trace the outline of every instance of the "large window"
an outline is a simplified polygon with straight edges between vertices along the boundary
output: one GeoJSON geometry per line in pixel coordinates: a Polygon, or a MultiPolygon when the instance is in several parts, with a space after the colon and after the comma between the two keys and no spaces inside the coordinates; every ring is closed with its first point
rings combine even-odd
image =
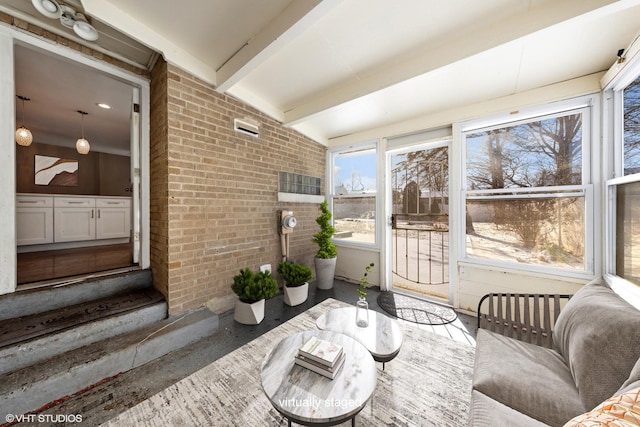
{"type": "Polygon", "coordinates": [[[588,163],[590,125],[590,108],[586,106],[548,115],[543,115],[516,122],[463,131],[466,161],[464,178],[465,214],[465,259],[488,263],[511,263],[535,269],[559,269],[580,272],[591,272],[593,267],[589,236],[591,216],[587,214],[591,198],[588,163]]]}
{"type": "Polygon", "coordinates": [[[372,244],[376,243],[377,180],[377,157],[375,145],[367,145],[357,148],[352,148],[341,151],[334,152],[332,156],[332,179],[333,183],[332,194],[333,221],[336,232],[334,238],[339,241],[372,244]]]}
{"type": "MultiPolygon", "coordinates": [[[[610,118],[613,123],[615,137],[611,145],[613,149],[614,165],[623,165],[614,168],[614,177],[607,182],[609,197],[609,229],[607,242],[610,254],[607,267],[607,272],[636,285],[640,285],[640,76],[637,76],[640,66],[635,66],[635,80],[611,90],[613,102],[619,104],[611,110],[616,112],[610,118]]],[[[623,74],[622,78],[628,77],[623,74]]]]}
{"type": "Polygon", "coordinates": [[[616,231],[615,235],[616,243],[616,271],[617,275],[636,284],[640,284],[640,182],[633,182],[616,186],[616,231]]]}

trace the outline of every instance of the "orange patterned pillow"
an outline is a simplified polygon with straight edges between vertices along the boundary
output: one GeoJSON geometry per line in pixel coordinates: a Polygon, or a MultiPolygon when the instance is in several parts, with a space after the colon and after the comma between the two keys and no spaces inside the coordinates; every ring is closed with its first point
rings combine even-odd
{"type": "Polygon", "coordinates": [[[625,427],[640,426],[640,388],[636,388],[625,393],[611,397],[599,405],[591,411],[576,417],[566,423],[564,427],[625,427]]]}

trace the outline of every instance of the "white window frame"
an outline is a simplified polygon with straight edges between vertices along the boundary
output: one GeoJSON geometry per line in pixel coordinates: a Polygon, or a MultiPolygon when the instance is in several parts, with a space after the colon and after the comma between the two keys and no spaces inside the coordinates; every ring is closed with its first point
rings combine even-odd
{"type": "Polygon", "coordinates": [[[603,121],[604,127],[608,130],[604,134],[604,147],[608,148],[604,155],[608,160],[606,164],[606,180],[604,184],[606,197],[605,216],[605,236],[604,277],[614,290],[640,310],[640,287],[616,274],[616,192],[618,185],[640,182],[640,173],[624,176],[624,132],[623,117],[624,113],[623,98],[623,91],[631,83],[640,76],[640,54],[635,54],[631,59],[627,58],[625,66],[603,89],[604,96],[603,121]]]}
{"type": "Polygon", "coordinates": [[[380,141],[370,141],[347,146],[338,147],[330,149],[328,153],[327,172],[327,180],[328,188],[326,192],[328,201],[329,208],[332,214],[332,225],[335,217],[334,212],[334,198],[346,199],[353,198],[374,197],[375,213],[375,223],[374,242],[372,243],[354,241],[332,238],[333,243],[339,246],[358,248],[379,249],[381,240],[380,221],[381,220],[380,193],[381,178],[379,165],[380,147],[380,141]],[[374,152],[376,160],[376,193],[338,195],[335,193],[334,169],[336,157],[346,153],[364,151],[370,149],[374,152]]]}
{"type": "Polygon", "coordinates": [[[515,112],[463,123],[459,126],[460,156],[460,172],[459,176],[461,200],[459,208],[459,224],[457,229],[458,241],[458,261],[465,264],[495,267],[507,270],[514,270],[591,280],[599,273],[600,253],[595,250],[596,225],[600,216],[594,209],[599,199],[599,192],[596,185],[600,179],[591,171],[598,170],[593,165],[598,164],[599,156],[598,144],[600,108],[600,98],[599,93],[580,97],[525,109],[515,112]],[[478,199],[491,200],[500,198],[499,192],[522,193],[522,197],[558,197],[558,190],[562,191],[562,196],[580,195],[585,198],[585,252],[584,257],[585,261],[584,270],[567,269],[531,264],[523,264],[514,262],[471,257],[466,254],[466,200],[478,199]],[[555,187],[540,187],[498,190],[467,190],[467,152],[466,135],[470,133],[513,126],[522,123],[565,115],[573,112],[582,114],[582,132],[583,136],[582,157],[582,185],[555,187]],[[492,199],[487,198],[487,194],[493,194],[492,199]]]}

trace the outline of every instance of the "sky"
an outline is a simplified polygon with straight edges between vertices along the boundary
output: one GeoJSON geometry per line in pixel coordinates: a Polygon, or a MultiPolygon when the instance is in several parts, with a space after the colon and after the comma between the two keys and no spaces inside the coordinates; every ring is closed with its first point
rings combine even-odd
{"type": "Polygon", "coordinates": [[[334,186],[344,185],[347,189],[351,191],[353,185],[355,192],[372,191],[376,191],[376,163],[377,157],[374,150],[368,150],[336,156],[335,165],[334,186]]]}

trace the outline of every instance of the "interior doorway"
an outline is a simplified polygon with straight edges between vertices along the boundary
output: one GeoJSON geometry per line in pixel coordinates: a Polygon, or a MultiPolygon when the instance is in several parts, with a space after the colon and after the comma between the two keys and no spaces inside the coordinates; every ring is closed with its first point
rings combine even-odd
{"type": "Polygon", "coordinates": [[[389,152],[387,162],[389,169],[387,175],[391,181],[391,203],[390,264],[393,291],[418,295],[444,301],[450,302],[449,259],[449,142],[440,142],[389,152]]]}
{"type": "Polygon", "coordinates": [[[27,126],[34,137],[28,146],[16,145],[16,282],[19,289],[62,283],[81,277],[140,268],[140,148],[139,89],[131,83],[106,72],[27,44],[17,43],[14,48],[16,111],[16,126],[27,126]],[[89,153],[82,153],[75,142],[81,138],[88,140],[90,145],[89,153]]]}

